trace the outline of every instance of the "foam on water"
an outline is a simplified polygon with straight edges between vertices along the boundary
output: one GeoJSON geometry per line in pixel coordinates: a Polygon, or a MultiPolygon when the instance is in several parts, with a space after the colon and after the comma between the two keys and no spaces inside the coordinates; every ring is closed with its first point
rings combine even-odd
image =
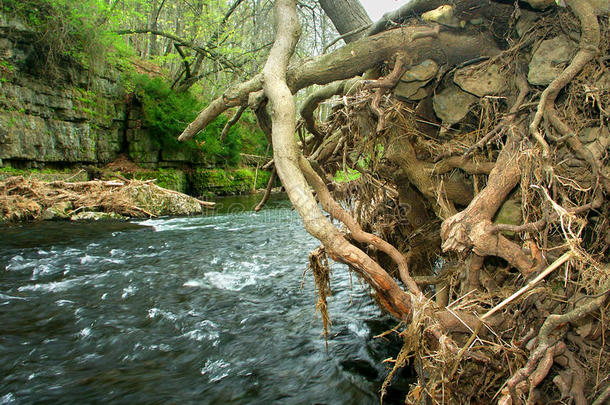
{"type": "MultiPolygon", "coordinates": [[[[341,367],[341,361],[356,355],[366,364],[375,364],[369,342],[372,333],[365,320],[379,313],[364,288],[361,293],[350,290],[349,276],[344,267],[333,272],[333,299],[328,303],[333,325],[327,357],[319,319],[315,313],[315,292],[310,275],[301,289],[308,252],[319,244],[305,232],[295,213],[286,208],[267,208],[262,214],[242,213],[221,214],[213,217],[165,218],[137,222],[149,228],[118,224],[103,232],[104,224],[61,226],[62,240],[57,242],[57,225],[51,226],[46,236],[44,223],[34,230],[44,244],[32,246],[31,239],[12,241],[10,249],[0,242],[0,265],[10,271],[0,271],[0,326],[8,333],[0,345],[0,393],[0,403],[202,403],[243,404],[280,403],[290,405],[305,403],[341,403],[376,404],[378,386],[352,370],[341,367]]],[[[397,353],[380,353],[378,372],[385,373],[381,360],[397,353]]]]}
{"type": "Polygon", "coordinates": [[[209,381],[213,383],[219,382],[223,379],[228,376],[231,371],[230,367],[231,364],[221,359],[215,360],[213,361],[208,359],[204,366],[201,370],[201,374],[208,377],[209,381]]]}

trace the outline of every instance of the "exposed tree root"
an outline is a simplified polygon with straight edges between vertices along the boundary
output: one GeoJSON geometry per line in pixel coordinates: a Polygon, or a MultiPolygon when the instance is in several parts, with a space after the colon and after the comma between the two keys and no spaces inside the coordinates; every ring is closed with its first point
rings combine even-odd
{"type": "MultiPolygon", "coordinates": [[[[452,0],[453,13],[448,21],[428,25],[415,18],[446,3],[432,0],[413,1],[371,28],[372,35],[302,64],[286,66],[295,38],[294,1],[277,1],[278,16],[284,18],[278,29],[278,37],[263,73],[231,89],[208,107],[181,137],[186,139],[227,108],[243,104],[256,93],[260,126],[272,129],[275,168],[307,231],[320,240],[325,250],[312,253],[312,268],[326,269],[325,255],[350,266],[373,290],[383,308],[402,322],[392,333],[399,333],[405,342],[382,388],[382,395],[399,367],[414,365],[419,378],[407,395],[407,403],[528,403],[545,402],[604,403],[610,396],[609,322],[610,252],[609,174],[610,138],[607,134],[610,92],[607,88],[610,21],[592,1],[566,0],[568,9],[553,8],[542,14],[525,13],[541,18],[517,22],[517,33],[512,29],[519,11],[512,2],[452,0]],[[532,58],[542,40],[576,37],[580,26],[580,47],[544,88],[528,84],[533,67],[532,58]],[[312,84],[326,84],[307,99],[300,113],[311,135],[296,143],[293,93],[312,84]],[[419,83],[403,79],[405,68],[417,65],[429,58],[441,67],[436,76],[419,83]],[[413,100],[393,93],[398,81],[426,90],[413,100]],[[325,100],[333,109],[325,123],[314,120],[316,108],[325,100]],[[259,92],[262,87],[273,111],[269,117],[259,92]],[[318,209],[318,204],[345,228],[338,228],[318,209]],[[406,24],[383,32],[389,20],[406,24]],[[390,72],[384,78],[371,77],[372,72],[390,72]],[[452,110],[462,104],[470,103],[469,109],[452,110]],[[336,184],[340,172],[345,180],[336,184]]],[[[327,269],[315,275],[326,332],[324,297],[330,292],[327,269]]]]}

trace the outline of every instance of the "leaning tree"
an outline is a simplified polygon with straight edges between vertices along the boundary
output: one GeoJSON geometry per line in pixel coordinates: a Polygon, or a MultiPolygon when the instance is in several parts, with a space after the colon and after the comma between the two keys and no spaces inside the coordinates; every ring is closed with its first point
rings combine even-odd
{"type": "Polygon", "coordinates": [[[610,399],[609,291],[610,285],[608,202],[610,191],[608,152],[610,143],[609,0],[531,0],[525,1],[415,0],[360,30],[354,30],[355,19],[341,28],[348,45],[313,59],[289,63],[300,34],[295,0],[276,0],[276,39],[261,73],[230,88],[206,108],[179,138],[188,140],[219,115],[234,107],[251,108],[272,139],[274,167],[306,229],[322,243],[310,256],[322,312],[330,289],[326,257],[345,264],[369,284],[378,303],[401,322],[393,331],[405,340],[381,392],[398,369],[411,362],[419,377],[407,396],[407,403],[530,403],[558,401],[604,404],[610,399]],[[294,98],[299,89],[319,85],[302,105],[298,121],[294,98]],[[319,123],[314,113],[322,102],[331,105],[331,114],[319,123]],[[352,181],[335,182],[337,171],[352,181]]]}

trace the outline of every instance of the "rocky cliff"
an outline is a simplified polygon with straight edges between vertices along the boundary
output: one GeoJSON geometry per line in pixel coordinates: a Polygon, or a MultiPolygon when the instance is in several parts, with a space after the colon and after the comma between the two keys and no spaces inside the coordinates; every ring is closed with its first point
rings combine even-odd
{"type": "Polygon", "coordinates": [[[68,168],[84,164],[101,165],[116,159],[120,154],[124,154],[142,167],[153,169],[164,167],[201,166],[204,162],[199,154],[189,150],[178,149],[163,151],[144,125],[141,105],[122,85],[121,72],[108,64],[91,70],[66,60],[58,69],[59,74],[52,77],[45,73],[45,62],[34,32],[20,20],[0,14],[0,167],[27,168],[68,168]]]}
{"type": "Polygon", "coordinates": [[[125,113],[124,92],[119,83],[119,71],[106,67],[99,73],[94,74],[83,68],[72,65],[63,70],[63,77],[52,81],[37,72],[34,66],[44,64],[45,60],[37,60],[40,54],[37,50],[34,33],[19,20],[0,15],[0,159],[3,165],[17,167],[60,167],[84,163],[102,163],[114,160],[125,146],[125,113]]]}

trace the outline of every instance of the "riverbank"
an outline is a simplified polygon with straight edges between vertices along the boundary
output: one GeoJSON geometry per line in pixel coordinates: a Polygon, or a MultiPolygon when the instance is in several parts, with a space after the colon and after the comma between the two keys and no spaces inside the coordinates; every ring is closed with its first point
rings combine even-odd
{"type": "Polygon", "coordinates": [[[34,220],[54,220],[59,219],[82,220],[118,219],[199,214],[204,207],[213,207],[214,203],[203,201],[178,192],[157,186],[153,181],[125,180],[104,181],[100,180],[73,182],[60,180],[45,182],[32,177],[14,176],[0,182],[0,222],[10,222],[34,220]]]}
{"type": "Polygon", "coordinates": [[[166,216],[197,215],[204,209],[213,208],[214,203],[203,201],[222,196],[252,194],[266,187],[270,176],[269,172],[252,168],[225,169],[217,168],[210,169],[196,168],[187,170],[169,169],[145,170],[129,162],[119,161],[102,168],[90,166],[75,170],[49,170],[0,168],[0,222],[67,219],[78,220],[118,219],[166,216]]]}
{"type": "Polygon", "coordinates": [[[104,167],[86,166],[79,169],[56,170],[50,169],[28,169],[0,168],[0,182],[12,177],[17,176],[44,182],[58,181],[79,182],[98,180],[131,180],[148,181],[152,180],[157,186],[189,195],[198,198],[210,198],[217,195],[221,196],[253,193],[256,190],[265,188],[270,176],[270,172],[252,167],[246,167],[230,169],[216,168],[187,168],[183,170],[170,168],[164,168],[153,170],[144,169],[135,165],[124,162],[114,162],[104,167]]]}

